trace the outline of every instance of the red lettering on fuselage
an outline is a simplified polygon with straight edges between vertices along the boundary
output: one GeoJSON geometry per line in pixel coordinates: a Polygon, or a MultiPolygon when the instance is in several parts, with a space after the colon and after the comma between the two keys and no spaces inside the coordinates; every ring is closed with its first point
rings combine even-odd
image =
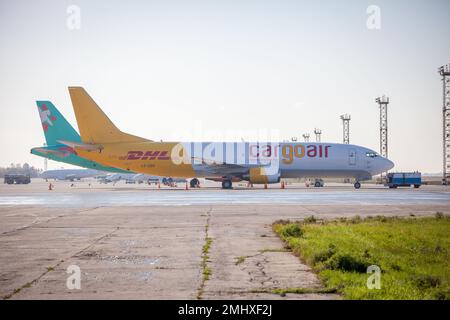
{"type": "Polygon", "coordinates": [[[143,156],[143,152],[141,151],[129,151],[127,156],[127,160],[138,160],[143,156]]]}
{"type": "Polygon", "coordinates": [[[168,151],[162,151],[158,157],[158,160],[168,160],[171,158],[168,155],[168,151]]]}
{"type": "Polygon", "coordinates": [[[282,146],[281,152],[282,160],[284,164],[290,164],[294,162],[294,159],[301,159],[305,157],[312,158],[329,158],[329,148],[332,146],[326,145],[314,145],[292,144],[286,144],[282,146]]]}
{"type": "Polygon", "coordinates": [[[307,146],[307,156],[310,157],[316,157],[317,155],[317,147],[314,145],[311,145],[307,146]]]}
{"type": "Polygon", "coordinates": [[[141,160],[145,160],[150,159],[148,160],[153,160],[158,156],[160,152],[158,151],[147,151],[143,157],[142,156],[141,160]]]}

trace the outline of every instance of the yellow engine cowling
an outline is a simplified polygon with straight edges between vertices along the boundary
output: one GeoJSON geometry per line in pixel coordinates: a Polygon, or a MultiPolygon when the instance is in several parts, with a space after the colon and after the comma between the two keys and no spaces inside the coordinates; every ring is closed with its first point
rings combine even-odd
{"type": "Polygon", "coordinates": [[[260,168],[252,168],[249,170],[249,174],[246,180],[253,184],[269,184],[276,183],[280,182],[280,172],[278,171],[277,173],[273,174],[266,174],[266,169],[264,168],[258,167],[260,168]]]}

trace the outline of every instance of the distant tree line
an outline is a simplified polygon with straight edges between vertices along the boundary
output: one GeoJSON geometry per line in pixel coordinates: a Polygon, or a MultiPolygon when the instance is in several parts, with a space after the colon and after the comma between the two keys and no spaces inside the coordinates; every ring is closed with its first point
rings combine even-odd
{"type": "Polygon", "coordinates": [[[7,174],[23,174],[28,175],[32,178],[38,177],[42,170],[29,165],[28,163],[24,163],[23,165],[19,164],[15,164],[11,163],[9,167],[0,167],[0,177],[2,178],[7,174]]]}

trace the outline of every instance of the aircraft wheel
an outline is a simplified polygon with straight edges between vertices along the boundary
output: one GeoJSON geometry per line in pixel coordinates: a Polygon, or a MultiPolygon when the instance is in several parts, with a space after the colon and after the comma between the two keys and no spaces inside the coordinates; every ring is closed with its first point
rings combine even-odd
{"type": "Polygon", "coordinates": [[[232,189],[232,181],[230,180],[223,180],[222,183],[222,188],[225,189],[232,189]]]}
{"type": "Polygon", "coordinates": [[[354,185],[355,190],[356,189],[360,189],[361,185],[360,182],[355,182],[354,185]]]}
{"type": "Polygon", "coordinates": [[[200,181],[196,178],[192,178],[194,179],[190,180],[190,186],[191,188],[195,188],[199,186],[200,185],[200,181]]]}
{"type": "Polygon", "coordinates": [[[319,181],[316,181],[314,185],[316,188],[321,187],[321,185],[319,181]]]}

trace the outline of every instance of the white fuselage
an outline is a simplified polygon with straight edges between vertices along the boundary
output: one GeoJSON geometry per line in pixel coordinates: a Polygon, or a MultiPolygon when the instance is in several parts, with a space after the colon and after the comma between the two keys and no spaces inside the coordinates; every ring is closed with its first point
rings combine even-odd
{"type": "Polygon", "coordinates": [[[192,159],[193,168],[198,177],[204,177],[223,176],[227,174],[220,170],[211,170],[211,163],[220,163],[228,165],[238,165],[249,168],[253,166],[264,165],[268,174],[274,174],[278,173],[281,178],[324,177],[351,178],[358,180],[366,180],[390,169],[395,165],[389,160],[382,157],[372,150],[357,145],[328,143],[253,143],[249,142],[239,143],[212,143],[182,143],[184,148],[188,153],[188,158],[192,159]],[[204,161],[210,162],[205,165],[204,161]]]}

